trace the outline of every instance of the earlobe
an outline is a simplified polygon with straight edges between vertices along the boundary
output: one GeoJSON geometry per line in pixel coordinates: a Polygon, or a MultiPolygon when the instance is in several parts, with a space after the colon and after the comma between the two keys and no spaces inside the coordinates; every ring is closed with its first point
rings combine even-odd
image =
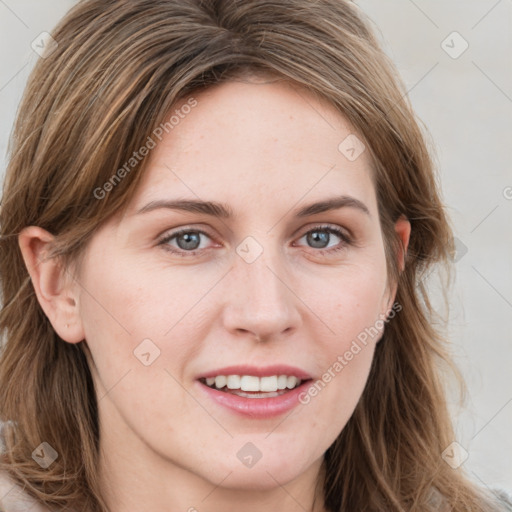
{"type": "Polygon", "coordinates": [[[411,226],[409,221],[406,217],[402,215],[397,221],[395,225],[395,230],[399,238],[401,243],[400,248],[398,255],[398,266],[401,273],[405,268],[405,262],[410,236],[411,230],[411,226]]]}
{"type": "MultiPolygon", "coordinates": [[[[404,271],[408,245],[409,245],[411,230],[411,225],[408,219],[403,215],[395,222],[395,230],[400,242],[399,250],[397,255],[399,272],[404,271]]],[[[389,291],[386,301],[386,312],[390,312],[394,304],[398,286],[398,282],[394,282],[393,286],[389,291]]]]}
{"type": "Polygon", "coordinates": [[[18,237],[20,249],[39,303],[58,335],[64,340],[70,343],[78,343],[84,339],[83,329],[79,313],[77,287],[71,274],[61,263],[58,258],[49,256],[50,248],[55,237],[47,231],[37,226],[29,226],[21,231],[18,237]]]}

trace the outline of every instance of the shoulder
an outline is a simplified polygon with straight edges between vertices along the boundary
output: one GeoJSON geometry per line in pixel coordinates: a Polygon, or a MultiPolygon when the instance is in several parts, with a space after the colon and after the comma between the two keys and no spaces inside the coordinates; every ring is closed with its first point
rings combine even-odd
{"type": "MultiPolygon", "coordinates": [[[[38,503],[30,496],[15,482],[11,478],[6,472],[0,471],[0,512],[25,512],[29,510],[32,512],[49,512],[49,510],[38,503]]],[[[0,453],[5,452],[4,433],[4,429],[7,424],[11,423],[10,421],[6,422],[0,421],[0,453]]]]}
{"type": "Polygon", "coordinates": [[[28,509],[31,512],[49,512],[48,510],[37,503],[34,499],[24,492],[22,488],[14,482],[11,479],[7,474],[0,472],[0,512],[26,512],[28,509]]]}
{"type": "Polygon", "coordinates": [[[512,512],[512,494],[506,492],[506,491],[499,489],[494,489],[493,492],[496,497],[497,503],[500,507],[499,512],[503,511],[504,512],[512,512]]]}

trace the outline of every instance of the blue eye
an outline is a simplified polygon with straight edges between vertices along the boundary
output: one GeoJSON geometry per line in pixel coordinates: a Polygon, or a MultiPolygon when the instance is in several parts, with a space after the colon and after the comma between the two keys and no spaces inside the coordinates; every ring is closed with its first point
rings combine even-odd
{"type": "Polygon", "coordinates": [[[162,239],[158,244],[161,245],[171,252],[182,256],[195,255],[199,249],[205,249],[201,245],[201,238],[202,236],[210,238],[208,234],[199,230],[184,229],[168,235],[162,239]],[[178,247],[171,245],[170,241],[175,241],[178,247]]]}
{"type": "Polygon", "coordinates": [[[343,231],[337,228],[330,226],[319,226],[312,229],[303,235],[300,239],[305,238],[310,247],[316,249],[320,249],[316,252],[325,253],[335,252],[345,248],[352,243],[350,237],[343,231]],[[328,247],[330,242],[333,234],[342,241],[328,247]]]}
{"type": "MultiPolygon", "coordinates": [[[[210,247],[205,246],[202,239],[213,239],[204,231],[185,228],[167,235],[158,242],[163,248],[168,251],[179,256],[195,256],[202,252],[210,247]]],[[[326,254],[334,253],[345,248],[353,242],[348,234],[340,229],[330,226],[318,226],[305,233],[299,240],[305,238],[310,248],[314,249],[321,254],[328,253],[326,254]],[[331,244],[333,235],[341,241],[331,244]]]]}

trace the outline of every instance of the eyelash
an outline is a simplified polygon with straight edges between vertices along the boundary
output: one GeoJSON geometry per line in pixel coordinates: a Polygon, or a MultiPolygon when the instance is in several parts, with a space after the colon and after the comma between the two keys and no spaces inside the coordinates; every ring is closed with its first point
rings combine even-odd
{"type": "MultiPolygon", "coordinates": [[[[353,245],[353,241],[350,236],[340,229],[327,225],[323,225],[321,226],[317,226],[302,234],[300,238],[314,232],[323,231],[338,236],[342,241],[335,247],[328,249],[316,249],[315,252],[322,254],[320,255],[329,254],[330,255],[344,249],[349,245],[353,245]]],[[[169,234],[159,240],[158,245],[161,245],[166,250],[181,257],[186,257],[195,256],[205,249],[187,251],[182,249],[178,250],[171,248],[168,244],[171,240],[178,237],[183,234],[190,233],[195,233],[204,235],[210,238],[212,238],[207,232],[197,229],[184,228],[169,234]]]]}

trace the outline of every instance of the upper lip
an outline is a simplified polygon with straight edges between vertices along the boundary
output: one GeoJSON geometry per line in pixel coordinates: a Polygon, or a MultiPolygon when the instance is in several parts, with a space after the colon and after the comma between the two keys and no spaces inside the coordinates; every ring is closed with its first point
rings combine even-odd
{"type": "Polygon", "coordinates": [[[198,379],[204,378],[215,377],[221,375],[244,375],[260,377],[279,375],[295,376],[302,380],[307,380],[312,378],[307,372],[299,368],[288,365],[280,365],[260,366],[260,367],[249,365],[239,365],[224,367],[206,372],[198,376],[198,379]]]}

